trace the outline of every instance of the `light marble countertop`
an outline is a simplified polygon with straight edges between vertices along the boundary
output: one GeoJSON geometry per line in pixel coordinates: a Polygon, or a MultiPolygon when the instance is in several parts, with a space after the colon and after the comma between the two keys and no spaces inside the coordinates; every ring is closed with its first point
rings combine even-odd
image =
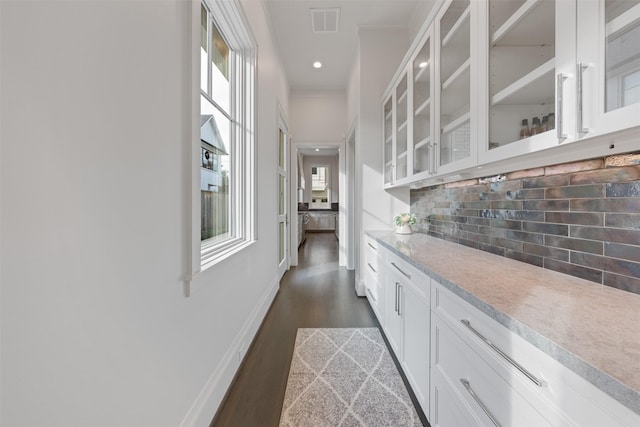
{"type": "Polygon", "coordinates": [[[640,415],[640,295],[616,289],[585,280],[421,234],[398,235],[391,231],[368,231],[367,234],[486,314],[525,339],[640,415]]]}

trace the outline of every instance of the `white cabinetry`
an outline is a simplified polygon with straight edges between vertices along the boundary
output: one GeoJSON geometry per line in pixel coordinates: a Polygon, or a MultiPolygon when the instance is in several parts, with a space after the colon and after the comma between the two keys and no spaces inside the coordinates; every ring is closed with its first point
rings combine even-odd
{"type": "Polygon", "coordinates": [[[389,89],[383,105],[384,119],[385,187],[404,186],[416,183],[426,184],[482,175],[477,165],[496,173],[553,162],[554,151],[561,154],[557,159],[563,162],[635,150],[640,120],[640,1],[606,0],[565,1],[561,0],[450,0],[443,2],[430,25],[418,36],[389,89]],[[621,131],[627,132],[609,139],[593,137],[617,134],[621,131]],[[523,120],[527,121],[528,131],[522,131],[523,120]]]}
{"type": "Polygon", "coordinates": [[[366,296],[376,316],[381,324],[385,324],[383,316],[385,312],[384,307],[384,302],[385,294],[383,286],[384,282],[384,261],[380,261],[380,256],[378,250],[378,242],[367,236],[366,239],[365,257],[366,261],[365,282],[365,288],[366,296]]]}
{"type": "Polygon", "coordinates": [[[384,330],[391,347],[399,361],[425,414],[429,413],[429,369],[430,323],[429,302],[430,294],[430,279],[394,254],[384,250],[385,264],[386,302],[384,330]]]}
{"type": "Polygon", "coordinates": [[[476,133],[471,131],[477,126],[477,104],[473,101],[477,100],[475,79],[471,77],[477,75],[477,48],[476,37],[478,33],[477,24],[477,15],[478,3],[467,0],[448,0],[437,16],[435,22],[435,33],[437,40],[436,57],[439,65],[436,69],[435,79],[437,83],[436,100],[436,115],[437,119],[439,164],[437,173],[446,173],[474,166],[477,162],[477,146],[476,133]]]}
{"type": "Polygon", "coordinates": [[[498,0],[489,0],[482,3],[483,21],[486,25],[482,32],[483,71],[488,73],[481,76],[481,83],[487,87],[481,100],[485,114],[480,121],[488,127],[481,130],[484,142],[479,152],[479,164],[489,163],[554,147],[576,141],[575,106],[576,102],[575,57],[576,29],[575,24],[575,2],[548,0],[515,1],[506,3],[498,0]]]}
{"type": "Polygon", "coordinates": [[[319,231],[327,231],[334,230],[335,226],[335,213],[328,211],[324,212],[318,211],[308,211],[309,218],[309,222],[306,230],[319,231]]]}
{"type": "Polygon", "coordinates": [[[577,50],[576,73],[578,86],[577,125],[579,136],[584,137],[604,134],[636,126],[640,123],[640,1],[600,0],[579,0],[577,4],[577,50]]]}
{"type": "Polygon", "coordinates": [[[484,314],[436,282],[432,281],[432,338],[431,408],[430,419],[435,426],[461,425],[456,417],[462,418],[472,425],[501,426],[630,426],[639,425],[640,417],[517,335],[484,314]],[[442,401],[443,393],[455,398],[456,404],[442,401]],[[449,410],[461,410],[462,414],[448,414],[449,410]]]}
{"type": "Polygon", "coordinates": [[[416,177],[427,178],[434,175],[437,169],[436,150],[436,142],[433,135],[435,127],[433,97],[434,91],[433,38],[431,29],[426,34],[421,42],[421,46],[412,57],[410,62],[403,71],[402,76],[397,85],[395,85],[383,106],[384,128],[384,184],[388,187],[414,181],[416,177]]]}

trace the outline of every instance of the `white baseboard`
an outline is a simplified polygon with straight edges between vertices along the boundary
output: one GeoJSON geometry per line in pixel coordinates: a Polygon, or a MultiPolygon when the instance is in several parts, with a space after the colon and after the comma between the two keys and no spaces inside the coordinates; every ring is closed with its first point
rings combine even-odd
{"type": "Polygon", "coordinates": [[[366,296],[366,287],[364,282],[362,279],[361,281],[359,277],[356,277],[355,281],[356,285],[356,290],[355,288],[356,294],[357,296],[362,297],[366,296]]]}
{"type": "Polygon", "coordinates": [[[183,420],[179,427],[208,427],[224,397],[241,363],[240,354],[244,357],[248,347],[254,338],[279,288],[279,280],[275,277],[265,292],[225,354],[222,360],[211,375],[183,420]]]}

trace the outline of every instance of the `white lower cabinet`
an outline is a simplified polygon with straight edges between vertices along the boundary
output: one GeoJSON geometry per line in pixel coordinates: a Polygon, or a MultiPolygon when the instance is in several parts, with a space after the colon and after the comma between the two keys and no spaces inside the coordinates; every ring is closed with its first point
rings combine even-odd
{"type": "Polygon", "coordinates": [[[430,371],[429,367],[430,337],[429,331],[430,319],[429,302],[414,289],[413,285],[403,287],[404,295],[403,361],[402,365],[417,398],[426,414],[428,413],[429,397],[429,381],[430,371]]]}
{"type": "Polygon", "coordinates": [[[384,249],[384,262],[386,290],[385,301],[385,322],[383,326],[387,338],[425,414],[429,414],[429,389],[430,319],[430,278],[388,251],[384,249]]]}
{"type": "MultiPolygon", "coordinates": [[[[432,326],[431,341],[432,353],[431,392],[434,397],[436,389],[453,388],[455,395],[473,414],[479,421],[477,425],[496,426],[608,426],[640,426],[640,417],[560,363],[483,313],[432,279],[431,291],[432,326]]],[[[432,400],[430,418],[442,420],[433,424],[443,426],[459,424],[445,424],[442,412],[445,408],[432,400]]]]}
{"type": "Polygon", "coordinates": [[[379,319],[390,345],[422,408],[432,426],[451,427],[474,426],[506,426],[640,427],[640,416],[514,332],[508,329],[388,249],[367,236],[367,296],[379,319]]]}
{"type": "Polygon", "coordinates": [[[376,316],[382,325],[384,322],[383,316],[385,312],[384,301],[384,279],[383,262],[379,261],[380,256],[378,252],[378,243],[373,239],[367,236],[365,239],[366,243],[365,254],[365,270],[364,279],[366,296],[376,316]]]}
{"type": "MultiPolygon", "coordinates": [[[[504,426],[539,427],[552,425],[527,402],[525,397],[518,394],[505,379],[495,373],[464,341],[447,322],[434,314],[432,321],[432,334],[434,338],[433,369],[439,371],[441,382],[447,382],[450,387],[454,389],[455,394],[472,412],[479,425],[494,426],[504,426]]],[[[437,425],[447,426],[444,422],[437,425]]],[[[434,381],[433,388],[438,384],[434,381]]],[[[453,427],[458,424],[449,424],[453,427]]]]}

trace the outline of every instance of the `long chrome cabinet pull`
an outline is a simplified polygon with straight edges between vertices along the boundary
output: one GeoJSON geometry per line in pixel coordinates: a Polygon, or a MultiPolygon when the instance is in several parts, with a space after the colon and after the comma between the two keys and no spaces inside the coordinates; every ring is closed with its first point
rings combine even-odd
{"type": "Polygon", "coordinates": [[[564,103],[563,94],[563,83],[568,77],[566,74],[560,73],[557,76],[557,104],[556,108],[557,112],[556,117],[557,122],[556,126],[557,130],[557,138],[560,140],[566,139],[569,136],[563,132],[563,101],[564,103]]]}
{"type": "Polygon", "coordinates": [[[591,129],[583,127],[583,110],[584,106],[583,97],[583,74],[586,69],[590,67],[590,65],[581,62],[577,64],[577,96],[578,100],[577,105],[577,128],[579,133],[585,134],[591,131],[591,129]]]}
{"type": "Polygon", "coordinates": [[[377,272],[373,266],[369,263],[368,264],[369,268],[375,273],[377,272]]]}
{"type": "Polygon", "coordinates": [[[377,251],[377,248],[370,243],[368,243],[368,246],[377,251]]]}
{"type": "Polygon", "coordinates": [[[395,284],[395,311],[397,314],[399,309],[398,306],[398,296],[399,284],[397,281],[395,284]]]}
{"type": "Polygon", "coordinates": [[[517,369],[522,373],[537,386],[542,387],[546,385],[545,382],[539,379],[534,375],[511,358],[478,331],[472,327],[469,321],[465,319],[461,320],[462,325],[463,324],[479,338],[486,344],[495,351],[517,369]]]}
{"type": "Polygon", "coordinates": [[[500,423],[496,419],[479,397],[473,390],[470,385],[470,382],[466,379],[460,377],[460,381],[474,400],[480,407],[487,416],[496,427],[502,427],[500,423]]]}
{"type": "Polygon", "coordinates": [[[406,277],[409,279],[411,279],[411,275],[405,272],[395,264],[396,263],[391,262],[392,265],[406,277]]]}
{"type": "Polygon", "coordinates": [[[398,292],[398,316],[402,316],[402,312],[401,308],[402,304],[402,285],[398,284],[399,291],[398,292]]]}

